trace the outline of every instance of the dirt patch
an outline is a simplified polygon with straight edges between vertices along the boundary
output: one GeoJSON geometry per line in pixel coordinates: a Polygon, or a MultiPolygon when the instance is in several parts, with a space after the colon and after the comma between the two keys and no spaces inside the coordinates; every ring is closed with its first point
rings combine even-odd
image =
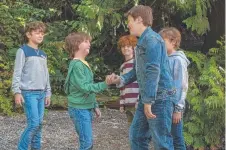
{"type": "MultiPolygon", "coordinates": [[[[93,125],[94,146],[93,150],[129,150],[128,130],[128,126],[125,114],[121,114],[118,110],[108,109],[102,109],[102,119],[95,119],[93,125]]],[[[48,111],[47,115],[45,116],[43,128],[42,149],[45,150],[74,150],[78,149],[78,139],[76,134],[72,123],[67,112],[68,111],[48,111]]],[[[17,115],[19,116],[9,117],[0,116],[0,150],[15,150],[17,146],[18,139],[24,128],[26,124],[26,119],[24,115],[17,115]]]]}

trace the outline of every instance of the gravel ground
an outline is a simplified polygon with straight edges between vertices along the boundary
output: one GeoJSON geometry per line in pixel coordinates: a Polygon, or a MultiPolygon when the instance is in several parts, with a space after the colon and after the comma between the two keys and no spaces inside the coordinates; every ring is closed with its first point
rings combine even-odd
{"type": "MultiPolygon", "coordinates": [[[[129,150],[128,131],[128,126],[125,114],[121,114],[118,110],[106,109],[102,109],[102,118],[98,119],[94,119],[93,127],[94,145],[94,150],[129,150]]],[[[76,133],[74,132],[74,128],[72,123],[67,112],[68,111],[48,111],[47,115],[45,116],[43,128],[42,149],[45,150],[73,150],[78,149],[78,139],[76,133]]],[[[24,114],[11,117],[0,116],[0,150],[15,150],[17,145],[18,139],[24,128],[26,123],[24,114]]]]}

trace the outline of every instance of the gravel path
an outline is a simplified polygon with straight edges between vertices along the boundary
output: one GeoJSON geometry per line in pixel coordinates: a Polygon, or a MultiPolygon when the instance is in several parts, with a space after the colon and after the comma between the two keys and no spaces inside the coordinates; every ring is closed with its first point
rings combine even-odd
{"type": "MultiPolygon", "coordinates": [[[[129,150],[128,133],[128,126],[125,114],[118,113],[120,111],[109,109],[102,109],[102,119],[95,119],[93,125],[94,146],[93,150],[129,150]]],[[[43,128],[42,149],[45,150],[73,150],[78,149],[78,140],[77,136],[74,131],[73,125],[68,115],[67,111],[48,111],[47,115],[45,116],[43,128]]],[[[26,124],[25,119],[24,114],[11,117],[0,116],[0,150],[15,150],[17,145],[18,139],[26,124]]]]}

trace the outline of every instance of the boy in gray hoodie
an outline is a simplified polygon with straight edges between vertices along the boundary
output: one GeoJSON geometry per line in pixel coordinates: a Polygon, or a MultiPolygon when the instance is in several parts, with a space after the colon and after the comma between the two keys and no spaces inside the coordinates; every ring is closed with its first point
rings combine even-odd
{"type": "Polygon", "coordinates": [[[183,135],[183,122],[182,120],[183,112],[185,108],[185,100],[188,88],[188,73],[187,68],[190,63],[188,59],[186,57],[183,51],[179,50],[178,50],[180,45],[181,39],[181,35],[179,31],[176,28],[172,27],[167,27],[162,29],[159,33],[161,35],[165,42],[167,51],[169,58],[170,69],[172,74],[177,91],[176,99],[174,103],[174,111],[172,119],[172,124],[171,133],[173,137],[173,141],[174,147],[175,150],[186,150],[186,148],[183,135]]]}
{"type": "Polygon", "coordinates": [[[27,150],[30,145],[31,149],[40,150],[41,148],[41,132],[45,106],[49,106],[50,104],[51,89],[50,86],[49,75],[47,65],[47,56],[43,51],[38,48],[38,46],[43,40],[46,27],[43,22],[35,21],[36,22],[31,22],[26,25],[25,32],[26,41],[27,43],[22,46],[18,50],[16,56],[14,70],[12,85],[12,90],[15,97],[15,104],[22,106],[23,104],[25,114],[27,119],[27,126],[20,138],[18,146],[18,150],[27,150]]]}

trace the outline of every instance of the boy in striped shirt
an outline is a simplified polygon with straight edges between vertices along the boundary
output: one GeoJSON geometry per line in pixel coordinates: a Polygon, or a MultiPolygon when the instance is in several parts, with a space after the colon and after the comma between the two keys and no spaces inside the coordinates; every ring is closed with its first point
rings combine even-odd
{"type": "MultiPolygon", "coordinates": [[[[137,81],[134,82],[129,84],[121,88],[120,89],[120,112],[126,112],[127,117],[129,125],[131,123],[133,119],[133,115],[135,110],[138,99],[139,93],[139,89],[137,81]]],[[[119,39],[118,46],[120,49],[124,57],[125,62],[121,65],[120,70],[120,75],[126,74],[127,73],[131,70],[133,69],[134,63],[134,49],[136,45],[137,41],[137,39],[135,36],[129,35],[125,35],[127,36],[123,36],[119,39]]]]}

